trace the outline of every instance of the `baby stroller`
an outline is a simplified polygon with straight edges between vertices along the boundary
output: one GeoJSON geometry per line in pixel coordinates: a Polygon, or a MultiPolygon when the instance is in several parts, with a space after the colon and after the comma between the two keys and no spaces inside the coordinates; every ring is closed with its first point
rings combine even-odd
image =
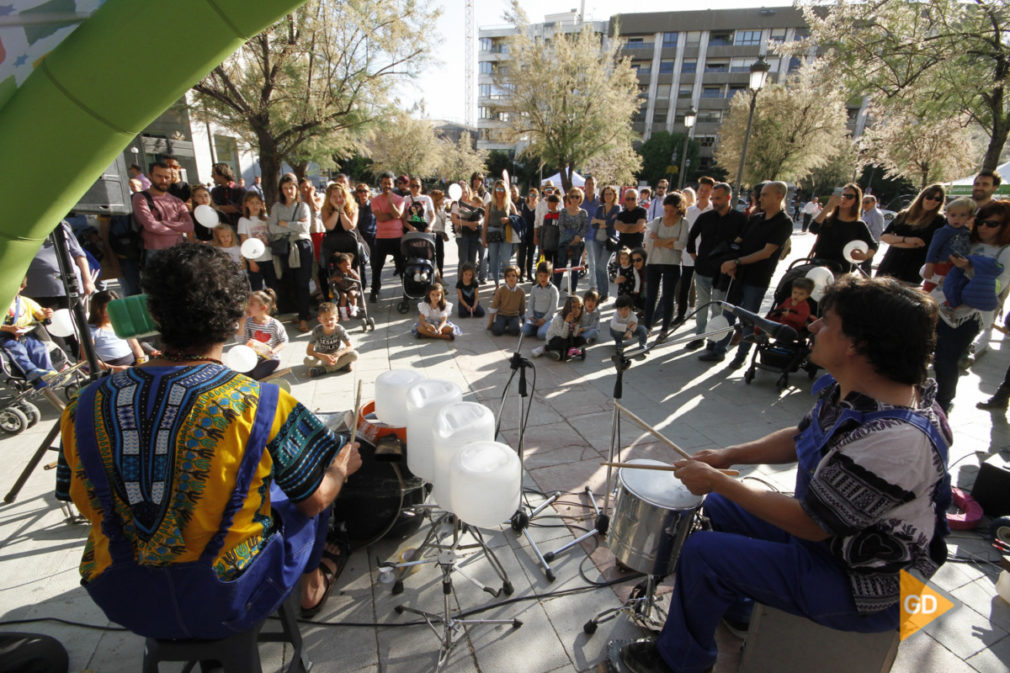
{"type": "Polygon", "coordinates": [[[410,309],[412,300],[424,299],[427,288],[430,284],[438,280],[435,264],[435,234],[412,231],[403,235],[401,241],[401,253],[404,259],[404,268],[402,276],[403,298],[397,303],[396,307],[399,313],[406,314],[410,309]]]}
{"type": "Polygon", "coordinates": [[[375,320],[368,315],[367,302],[363,301],[364,295],[364,289],[361,281],[351,278],[344,279],[343,283],[334,280],[335,263],[331,260],[328,266],[327,276],[329,280],[330,294],[334,299],[334,303],[339,303],[340,292],[352,289],[357,291],[358,297],[354,307],[357,313],[350,315],[350,305],[347,318],[341,316],[341,320],[355,319],[360,321],[363,333],[375,329],[375,320]]]}
{"type": "MultiPolygon", "coordinates": [[[[752,338],[755,345],[751,358],[750,367],[744,372],[744,380],[748,385],[752,382],[758,369],[769,371],[779,374],[776,384],[778,390],[783,390],[789,386],[789,375],[803,369],[812,381],[817,375],[818,366],[808,360],[812,345],[813,335],[804,328],[795,341],[775,340],[762,331],[757,331],[752,338]]],[[[795,279],[805,277],[813,269],[823,266],[809,259],[799,259],[792,263],[777,286],[773,296],[773,307],[777,307],[789,297],[792,291],[792,284],[795,279]]],[[[810,296],[807,300],[811,308],[810,314],[813,318],[818,315],[818,302],[810,296]]]]}

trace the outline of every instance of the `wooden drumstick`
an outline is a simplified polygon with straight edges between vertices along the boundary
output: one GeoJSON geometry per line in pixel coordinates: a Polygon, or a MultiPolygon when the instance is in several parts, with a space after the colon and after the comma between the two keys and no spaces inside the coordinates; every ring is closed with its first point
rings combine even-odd
{"type": "MultiPolygon", "coordinates": [[[[362,380],[357,380],[356,394],[354,406],[353,419],[350,439],[348,445],[349,449],[351,448],[356,440],[358,421],[361,409],[361,404],[362,380]]],[[[344,483],[348,482],[346,477],[344,483]]]]}
{"type": "MultiPolygon", "coordinates": [[[[615,468],[624,468],[650,470],[663,471],[668,471],[672,472],[678,469],[674,466],[670,465],[640,464],[642,463],[618,463],[604,462],[600,465],[615,468]]],[[[739,472],[731,469],[719,469],[720,472],[729,476],[739,476],[739,472]]]]}
{"type": "MultiPolygon", "coordinates": [[[[615,406],[637,424],[656,438],[670,447],[685,459],[694,460],[692,456],[678,446],[671,440],[660,433],[640,418],[618,402],[614,401],[615,406]]],[[[724,473],[733,476],[737,476],[740,472],[733,470],[719,470],[724,473]]],[[[619,466],[626,466],[624,463],[619,466]]],[[[634,464],[629,467],[634,467],[634,464]]]]}

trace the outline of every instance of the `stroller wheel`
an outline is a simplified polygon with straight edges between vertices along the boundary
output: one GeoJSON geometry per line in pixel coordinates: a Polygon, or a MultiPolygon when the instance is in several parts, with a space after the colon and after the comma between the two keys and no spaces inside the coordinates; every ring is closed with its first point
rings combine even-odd
{"type": "Polygon", "coordinates": [[[746,384],[750,384],[753,380],[755,376],[755,369],[752,367],[745,372],[744,376],[744,380],[746,384]]]}
{"type": "Polygon", "coordinates": [[[80,383],[75,379],[64,386],[62,390],[63,395],[68,402],[71,402],[77,396],[80,391],[81,387],[80,383]]]}
{"type": "Polygon", "coordinates": [[[375,328],[375,323],[374,318],[369,317],[367,320],[367,326],[369,330],[374,332],[375,328]]]}
{"type": "Polygon", "coordinates": [[[32,427],[41,420],[41,411],[36,405],[26,400],[22,400],[18,406],[25,415],[28,421],[28,427],[32,427]]]}
{"type": "Polygon", "coordinates": [[[409,310],[409,305],[407,300],[402,300],[396,304],[397,311],[401,314],[406,314],[409,310]]]}
{"type": "Polygon", "coordinates": [[[12,406],[0,412],[0,430],[8,434],[14,435],[18,434],[28,427],[29,423],[27,416],[21,409],[12,406]]]}

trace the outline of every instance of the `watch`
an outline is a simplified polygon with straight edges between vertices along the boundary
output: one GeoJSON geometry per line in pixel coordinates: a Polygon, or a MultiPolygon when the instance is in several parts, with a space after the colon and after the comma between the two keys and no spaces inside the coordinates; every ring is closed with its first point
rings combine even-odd
{"type": "Polygon", "coordinates": [[[741,263],[740,258],[736,258],[735,260],[734,258],[734,262],[737,267],[741,265],[741,263]]]}

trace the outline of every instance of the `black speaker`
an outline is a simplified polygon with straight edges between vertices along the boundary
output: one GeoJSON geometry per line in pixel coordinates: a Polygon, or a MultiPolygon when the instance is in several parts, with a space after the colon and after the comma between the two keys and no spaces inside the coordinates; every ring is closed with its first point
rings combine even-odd
{"type": "Polygon", "coordinates": [[[1003,450],[991,456],[982,464],[971,492],[972,497],[981,505],[985,514],[991,517],[997,517],[1010,514],[1010,452],[1003,450]]]}
{"type": "Polygon", "coordinates": [[[86,213],[103,215],[126,215],[132,212],[130,197],[128,168],[124,156],[120,154],[75,206],[73,210],[78,213],[86,213]]]}

